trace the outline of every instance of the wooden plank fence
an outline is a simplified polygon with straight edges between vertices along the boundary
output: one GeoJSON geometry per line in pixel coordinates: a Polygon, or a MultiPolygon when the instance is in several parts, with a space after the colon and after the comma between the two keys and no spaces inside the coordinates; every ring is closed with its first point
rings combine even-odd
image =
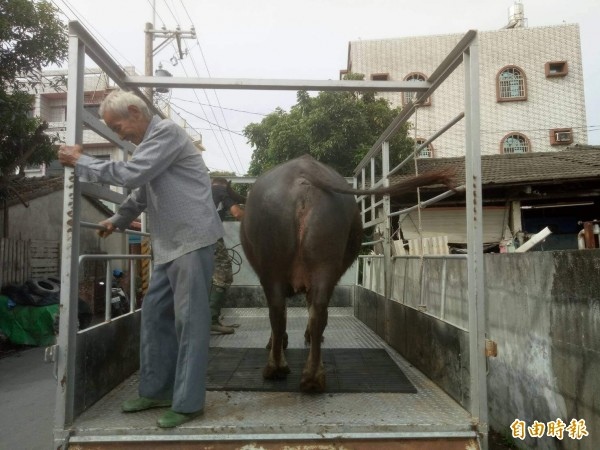
{"type": "Polygon", "coordinates": [[[0,286],[4,286],[8,284],[22,284],[29,279],[41,279],[51,276],[58,276],[60,264],[60,241],[36,240],[20,240],[8,238],[0,238],[0,286]]]}
{"type": "Polygon", "coordinates": [[[393,251],[395,256],[410,255],[442,255],[449,254],[448,240],[448,236],[437,236],[439,237],[434,237],[419,239],[409,239],[407,242],[408,250],[406,249],[406,245],[400,240],[393,241],[393,251]]]}

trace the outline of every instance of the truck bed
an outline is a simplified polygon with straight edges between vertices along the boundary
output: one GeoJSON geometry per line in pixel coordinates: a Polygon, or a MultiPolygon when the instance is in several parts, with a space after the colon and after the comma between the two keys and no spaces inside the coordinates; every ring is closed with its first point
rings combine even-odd
{"type": "MultiPolygon", "coordinates": [[[[178,443],[177,448],[191,448],[192,444],[203,443],[211,448],[240,448],[242,442],[263,443],[258,447],[243,448],[294,448],[276,446],[282,443],[371,442],[370,446],[359,448],[393,448],[392,442],[413,442],[426,445],[400,448],[439,448],[431,442],[439,442],[442,448],[477,448],[470,414],[403,358],[353,315],[353,308],[329,308],[328,326],[325,330],[323,348],[384,348],[418,390],[417,394],[363,393],[345,393],[309,395],[298,392],[264,392],[208,391],[204,415],[173,430],[165,430],[157,427],[155,422],[164,410],[156,409],[133,414],[123,414],[120,409],[121,402],[137,395],[138,374],[136,373],[78,417],[73,425],[70,441],[71,448],[100,448],[104,445],[114,448],[153,448],[178,443]],[[379,442],[383,447],[372,446],[379,442]],[[458,446],[448,445],[454,441],[458,446]]],[[[237,323],[241,325],[233,335],[211,336],[211,346],[242,348],[264,347],[270,334],[267,308],[232,308],[223,310],[226,323],[237,323]]],[[[307,315],[306,308],[288,308],[289,348],[303,348],[307,315]]]]}

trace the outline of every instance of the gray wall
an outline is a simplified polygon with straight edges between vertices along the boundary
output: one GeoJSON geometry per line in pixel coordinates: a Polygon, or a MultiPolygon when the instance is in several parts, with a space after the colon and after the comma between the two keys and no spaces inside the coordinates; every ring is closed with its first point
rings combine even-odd
{"type": "MultiPolygon", "coordinates": [[[[22,240],[34,239],[62,241],[62,231],[63,191],[59,191],[28,201],[28,209],[21,204],[10,207],[9,216],[9,237],[22,240]]],[[[120,243],[116,240],[107,240],[103,242],[96,234],[94,230],[86,229],[81,229],[81,236],[80,247],[83,252],[96,251],[116,252],[120,247],[120,243]]],[[[83,221],[96,223],[108,217],[92,205],[90,201],[82,196],[82,211],[81,216],[83,221]]]]}
{"type": "MultiPolygon", "coordinates": [[[[9,213],[9,237],[24,240],[35,239],[62,242],[62,231],[63,191],[58,191],[35,199],[28,202],[29,207],[25,207],[21,204],[11,206],[9,213]]],[[[80,240],[80,253],[107,253],[120,254],[124,253],[126,242],[122,233],[116,233],[105,239],[99,238],[94,230],[81,227],[80,240]]],[[[85,222],[97,223],[109,217],[93,205],[86,197],[82,197],[82,204],[81,220],[85,222]]],[[[113,266],[127,270],[127,265],[121,261],[114,261],[113,266]]]]}
{"type": "MultiPolygon", "coordinates": [[[[517,418],[530,425],[536,420],[546,423],[560,418],[568,424],[573,419],[584,419],[590,436],[579,441],[565,436],[562,441],[550,437],[530,438],[516,443],[522,448],[549,449],[596,449],[600,434],[600,250],[586,250],[485,255],[485,293],[488,337],[498,344],[498,357],[488,359],[488,392],[490,425],[510,437],[510,424],[517,418]]],[[[423,306],[419,307],[418,260],[396,260],[395,269],[393,301],[357,286],[355,309],[357,316],[384,338],[406,358],[443,388],[467,409],[470,401],[469,388],[468,333],[462,329],[466,324],[466,266],[464,261],[449,261],[446,270],[446,283],[442,290],[441,261],[431,261],[424,271],[426,278],[423,306]],[[458,326],[449,325],[438,318],[442,311],[441,292],[445,289],[444,315],[458,326]],[[387,317],[385,313],[386,302],[390,302],[387,317]]]]}

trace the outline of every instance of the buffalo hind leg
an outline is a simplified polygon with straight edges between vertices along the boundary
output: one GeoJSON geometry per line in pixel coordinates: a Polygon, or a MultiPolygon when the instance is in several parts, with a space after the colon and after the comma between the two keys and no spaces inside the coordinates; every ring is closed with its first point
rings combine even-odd
{"type": "MultiPolygon", "coordinates": [[[[308,346],[309,345],[311,341],[310,328],[310,321],[307,325],[304,335],[305,341],[304,339],[305,346],[308,346]]],[[[321,336],[321,343],[325,342],[324,341],[324,336],[321,336]]],[[[310,314],[310,310],[309,308],[309,312],[310,314]]],[[[284,340],[284,344],[285,346],[285,342],[284,340]]]]}
{"type": "Polygon", "coordinates": [[[290,370],[283,352],[284,344],[284,337],[286,334],[286,324],[287,320],[286,307],[286,298],[282,286],[275,285],[270,287],[270,289],[265,289],[269,310],[269,316],[271,327],[270,350],[268,360],[263,372],[263,378],[268,379],[285,379],[290,372],[290,370]]]}
{"type": "Polygon", "coordinates": [[[310,348],[308,357],[303,370],[300,385],[301,391],[309,393],[319,393],[324,392],[326,385],[326,381],[325,370],[322,362],[321,349],[322,335],[327,324],[328,314],[327,306],[328,308],[329,297],[332,290],[325,287],[321,287],[318,283],[314,283],[307,294],[309,306],[309,315],[307,329],[310,342],[310,348]]]}

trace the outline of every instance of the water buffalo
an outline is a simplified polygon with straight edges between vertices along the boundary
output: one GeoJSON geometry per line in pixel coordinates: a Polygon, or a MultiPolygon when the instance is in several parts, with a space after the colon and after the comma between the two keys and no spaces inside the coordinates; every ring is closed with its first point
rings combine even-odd
{"type": "Polygon", "coordinates": [[[309,317],[305,336],[310,345],[309,354],[301,377],[300,390],[306,392],[323,392],[325,388],[325,374],[321,357],[321,340],[328,318],[328,303],[337,282],[359,254],[363,232],[359,212],[354,194],[398,194],[413,190],[420,186],[442,183],[447,184],[450,178],[447,173],[424,174],[386,188],[365,191],[352,189],[341,175],[329,167],[306,155],[277,166],[258,178],[247,199],[244,218],[241,224],[241,242],[248,260],[258,276],[268,303],[271,328],[270,354],[262,376],[267,379],[285,378],[290,371],[283,351],[286,334],[286,297],[305,291],[309,312],[309,317]]]}

